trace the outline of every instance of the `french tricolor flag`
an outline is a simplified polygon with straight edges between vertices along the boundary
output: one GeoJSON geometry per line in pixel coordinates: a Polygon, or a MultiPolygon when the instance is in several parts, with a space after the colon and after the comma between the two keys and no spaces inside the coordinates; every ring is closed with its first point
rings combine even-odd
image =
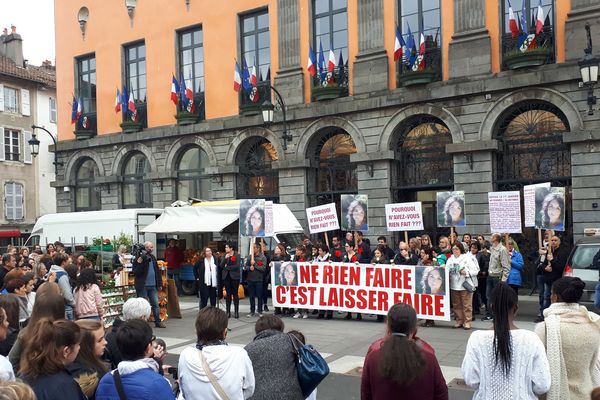
{"type": "Polygon", "coordinates": [[[179,96],[178,95],[180,89],[179,88],[179,84],[175,77],[173,75],[172,77],[171,95],[171,99],[175,105],[177,105],[179,96]]]}
{"type": "Polygon", "coordinates": [[[257,86],[257,81],[256,68],[253,64],[251,71],[250,81],[251,85],[256,86],[257,86]]]}
{"type": "Polygon", "coordinates": [[[511,4],[509,0],[509,28],[512,34],[512,37],[515,38],[518,34],[519,30],[516,18],[513,11],[511,4]]]}
{"type": "Polygon", "coordinates": [[[397,61],[402,58],[403,54],[404,48],[406,45],[402,37],[398,26],[396,26],[395,40],[394,55],[394,61],[397,61]]]}
{"type": "Polygon", "coordinates": [[[328,72],[333,72],[336,65],[336,59],[335,54],[333,49],[333,45],[330,45],[328,63],[328,69],[327,67],[328,72]]]}
{"type": "Polygon", "coordinates": [[[538,7],[537,6],[536,25],[536,35],[540,33],[542,31],[544,23],[544,14],[542,6],[541,0],[539,0],[538,7]]]}
{"type": "Polygon", "coordinates": [[[133,91],[131,91],[128,100],[128,109],[130,112],[135,114],[136,113],[136,109],[134,97],[133,91]]]}
{"type": "Polygon", "coordinates": [[[115,108],[115,112],[117,113],[121,111],[121,95],[119,90],[117,87],[116,91],[115,108]]]}
{"type": "Polygon", "coordinates": [[[420,41],[419,50],[419,54],[424,55],[425,51],[425,40],[423,32],[421,32],[420,35],[420,41]]]}
{"type": "Polygon", "coordinates": [[[315,63],[316,65],[316,59],[315,55],[311,46],[309,46],[309,52],[308,57],[307,70],[313,78],[316,74],[316,68],[315,63]]]}
{"type": "Polygon", "coordinates": [[[234,91],[239,92],[241,87],[241,76],[239,66],[236,60],[234,67],[234,82],[233,87],[234,91]]]}
{"type": "Polygon", "coordinates": [[[81,97],[80,97],[77,104],[76,119],[77,120],[79,120],[81,118],[83,110],[83,106],[81,97]]]}

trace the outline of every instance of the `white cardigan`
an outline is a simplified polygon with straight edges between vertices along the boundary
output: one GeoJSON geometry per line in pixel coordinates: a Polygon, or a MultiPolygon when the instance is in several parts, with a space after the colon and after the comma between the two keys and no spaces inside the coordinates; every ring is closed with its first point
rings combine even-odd
{"type": "Polygon", "coordinates": [[[549,363],[542,342],[535,333],[527,330],[510,330],[512,339],[512,360],[509,376],[505,377],[502,371],[500,361],[496,367],[493,344],[494,330],[474,331],[469,338],[464,359],[462,365],[462,371],[466,384],[476,390],[473,400],[537,400],[539,395],[548,392],[551,383],[549,363]]]}
{"type": "Polygon", "coordinates": [[[456,259],[453,254],[446,262],[446,266],[449,270],[450,290],[461,291],[467,290],[461,285],[468,279],[471,284],[476,287],[478,282],[477,275],[479,272],[479,265],[467,254],[462,254],[456,259]],[[465,275],[460,274],[460,270],[466,269],[467,274],[465,275]]]}

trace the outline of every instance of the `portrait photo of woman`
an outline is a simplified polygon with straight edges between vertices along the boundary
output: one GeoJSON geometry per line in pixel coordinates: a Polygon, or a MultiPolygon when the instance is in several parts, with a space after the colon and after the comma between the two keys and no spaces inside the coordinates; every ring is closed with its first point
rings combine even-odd
{"type": "Polygon", "coordinates": [[[420,282],[420,286],[417,287],[417,293],[425,294],[440,295],[445,295],[445,272],[444,268],[440,267],[426,267],[422,269],[422,276],[420,282]]]}
{"type": "Polygon", "coordinates": [[[275,285],[292,286],[298,286],[297,275],[297,269],[295,265],[288,261],[280,264],[276,266],[275,273],[275,285]]]}
{"type": "Polygon", "coordinates": [[[240,204],[240,232],[241,236],[256,237],[265,237],[265,201],[260,199],[256,200],[242,200],[240,204]]]}
{"type": "Polygon", "coordinates": [[[460,227],[466,225],[465,213],[464,206],[465,208],[464,191],[456,191],[454,192],[437,192],[437,199],[438,227],[460,227]]]}
{"type": "Polygon", "coordinates": [[[556,187],[552,188],[536,188],[536,227],[543,229],[550,229],[558,231],[564,231],[565,217],[565,190],[561,187],[556,187]]]}
{"type": "Polygon", "coordinates": [[[342,229],[349,231],[361,231],[363,232],[368,231],[368,195],[341,195],[342,211],[342,229]]]}

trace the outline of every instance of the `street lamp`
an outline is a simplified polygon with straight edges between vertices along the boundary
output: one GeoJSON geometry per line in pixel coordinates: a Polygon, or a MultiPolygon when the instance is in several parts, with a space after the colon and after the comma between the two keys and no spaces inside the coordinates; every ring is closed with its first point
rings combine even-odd
{"type": "MultiPolygon", "coordinates": [[[[32,134],[32,138],[27,142],[30,146],[31,156],[36,157],[39,153],[39,148],[40,142],[37,138],[35,133],[35,129],[40,129],[48,133],[52,139],[56,148],[57,142],[53,134],[45,128],[41,126],[32,125],[31,127],[33,131],[32,134]]],[[[55,151],[53,164],[55,167],[55,176],[58,176],[58,166],[64,165],[63,163],[58,161],[56,152],[55,151]]]]}
{"type": "Polygon", "coordinates": [[[592,55],[592,42],[589,23],[587,23],[585,27],[587,34],[588,47],[584,49],[585,55],[578,63],[580,70],[583,85],[588,88],[587,100],[588,108],[588,115],[593,115],[594,111],[594,106],[597,102],[597,98],[594,94],[594,87],[598,81],[598,76],[600,59],[592,55]]]}
{"type": "MultiPolygon", "coordinates": [[[[287,142],[292,140],[292,135],[288,133],[288,129],[286,115],[286,108],[285,104],[281,95],[272,85],[268,84],[269,88],[275,93],[277,101],[278,108],[282,110],[283,122],[283,131],[281,137],[283,141],[283,150],[287,150],[287,142]]],[[[261,108],[263,121],[265,125],[272,123],[274,119],[274,111],[275,107],[268,99],[262,104],[261,108]]]]}

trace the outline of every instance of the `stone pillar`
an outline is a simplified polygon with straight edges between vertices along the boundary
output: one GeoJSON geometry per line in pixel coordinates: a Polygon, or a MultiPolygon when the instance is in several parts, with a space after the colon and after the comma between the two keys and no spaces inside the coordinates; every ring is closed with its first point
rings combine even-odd
{"type": "Polygon", "coordinates": [[[303,75],[300,53],[299,5],[299,0],[277,0],[278,32],[278,53],[279,69],[276,75],[274,84],[281,94],[287,106],[295,104],[304,104],[303,75]]]}
{"type": "Polygon", "coordinates": [[[358,94],[379,91],[388,89],[388,78],[389,74],[388,65],[388,56],[384,46],[384,36],[383,29],[384,25],[383,14],[383,0],[362,0],[357,3],[358,9],[358,39],[359,51],[353,65],[353,93],[358,94]]]}
{"type": "Polygon", "coordinates": [[[307,180],[309,160],[300,160],[278,161],[272,164],[273,169],[279,170],[279,199],[281,204],[286,204],[296,217],[306,233],[308,234],[308,228],[305,209],[308,207],[307,196],[307,180]]]}
{"type": "Polygon", "coordinates": [[[485,2],[478,0],[454,0],[455,25],[454,34],[449,45],[449,77],[454,78],[489,73],[491,72],[491,40],[487,29],[485,26],[485,2]]]}
{"type": "MultiPolygon", "coordinates": [[[[587,46],[587,37],[585,29],[585,24],[589,22],[591,27],[592,41],[600,35],[600,2],[597,0],[571,0],[571,10],[567,15],[567,19],[565,25],[565,57],[567,61],[572,60],[580,60],[584,55],[584,50],[587,46]]],[[[597,40],[595,40],[594,54],[598,54],[599,50],[599,45],[597,40]]]]}

